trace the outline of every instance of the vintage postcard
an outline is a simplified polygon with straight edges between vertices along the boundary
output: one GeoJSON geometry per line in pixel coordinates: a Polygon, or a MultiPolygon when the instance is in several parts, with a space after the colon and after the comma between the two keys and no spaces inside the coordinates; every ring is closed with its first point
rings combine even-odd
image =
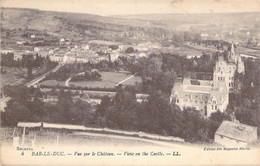
{"type": "Polygon", "coordinates": [[[107,0],[3,0],[0,2],[1,10],[0,109],[1,113],[0,144],[0,165],[144,165],[260,165],[260,0],[107,0]]]}

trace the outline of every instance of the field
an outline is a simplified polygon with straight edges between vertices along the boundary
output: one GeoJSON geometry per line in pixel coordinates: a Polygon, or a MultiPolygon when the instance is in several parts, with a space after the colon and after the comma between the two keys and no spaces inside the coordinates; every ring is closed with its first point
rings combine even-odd
{"type": "Polygon", "coordinates": [[[93,44],[102,45],[118,45],[121,43],[108,41],[102,40],[91,40],[87,43],[93,44]]]}
{"type": "Polygon", "coordinates": [[[247,48],[243,47],[238,47],[237,49],[237,53],[238,52],[241,54],[251,55],[256,56],[259,58],[260,58],[260,50],[247,48]]]}
{"type": "Polygon", "coordinates": [[[41,82],[41,85],[52,86],[64,86],[65,84],[65,82],[63,81],[50,80],[46,80],[46,81],[41,82]]]}
{"type": "MultiPolygon", "coordinates": [[[[73,87],[74,86],[80,87],[97,88],[115,88],[116,85],[121,82],[123,85],[134,86],[136,82],[139,83],[141,83],[141,78],[136,76],[131,77],[132,75],[131,73],[125,72],[100,72],[101,76],[101,80],[91,81],[71,81],[69,82],[69,86],[73,87]],[[130,77],[132,78],[129,78],[130,77]],[[128,78],[130,79],[127,79],[128,78]]],[[[53,86],[56,85],[65,85],[65,83],[63,82],[59,82],[55,80],[46,80],[41,83],[41,85],[53,86]]]]}
{"type": "MultiPolygon", "coordinates": [[[[101,72],[101,80],[99,81],[85,81],[73,82],[69,82],[70,87],[71,85],[83,87],[100,88],[113,88],[115,87],[117,83],[119,83],[124,80],[133,75],[130,73],[112,72],[101,72]]],[[[135,85],[136,82],[141,83],[141,78],[139,77],[133,77],[129,79],[122,83],[124,85],[129,85],[127,86],[135,85]]]]}
{"type": "Polygon", "coordinates": [[[194,56],[200,57],[202,55],[202,51],[201,50],[197,50],[189,47],[184,46],[178,47],[171,46],[171,47],[162,48],[162,52],[167,53],[176,53],[182,56],[192,56],[196,57],[194,56]]]}

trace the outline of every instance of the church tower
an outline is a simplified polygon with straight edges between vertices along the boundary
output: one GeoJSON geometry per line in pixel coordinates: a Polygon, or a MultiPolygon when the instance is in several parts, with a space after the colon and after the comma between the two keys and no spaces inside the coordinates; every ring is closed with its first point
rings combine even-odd
{"type": "Polygon", "coordinates": [[[237,62],[237,58],[235,52],[234,46],[233,42],[232,42],[229,54],[229,59],[228,57],[229,62],[235,62],[236,63],[237,62]]]}

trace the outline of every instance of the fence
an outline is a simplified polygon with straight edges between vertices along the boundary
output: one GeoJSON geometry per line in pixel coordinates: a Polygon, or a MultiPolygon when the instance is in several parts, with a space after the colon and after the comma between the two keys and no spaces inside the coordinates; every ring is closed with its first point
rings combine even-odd
{"type": "MultiPolygon", "coordinates": [[[[142,138],[146,138],[150,139],[167,141],[171,141],[184,143],[186,141],[183,139],[178,137],[168,136],[164,136],[142,132],[129,131],[117,130],[110,129],[106,128],[96,128],[86,127],[82,125],[76,125],[64,124],[46,123],[40,123],[42,127],[42,128],[49,129],[68,130],[79,131],[96,132],[114,134],[128,136],[133,136],[142,138]]],[[[17,127],[29,127],[27,126],[35,127],[39,127],[38,123],[33,123],[30,125],[29,126],[29,122],[19,122],[19,126],[17,127]]]]}

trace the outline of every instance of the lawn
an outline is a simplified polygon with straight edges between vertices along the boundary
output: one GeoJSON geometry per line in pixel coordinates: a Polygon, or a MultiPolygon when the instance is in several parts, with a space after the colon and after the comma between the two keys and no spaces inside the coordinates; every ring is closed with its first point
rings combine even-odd
{"type": "MultiPolygon", "coordinates": [[[[74,87],[79,87],[98,88],[115,88],[116,85],[122,81],[125,80],[122,84],[128,86],[135,86],[137,81],[137,83],[141,83],[142,82],[141,77],[137,76],[131,77],[133,74],[129,72],[100,72],[101,76],[101,78],[100,80],[88,81],[71,81],[69,82],[69,86],[71,87],[76,86],[74,87]],[[128,79],[126,79],[130,77],[132,78],[128,79]]],[[[65,81],[48,80],[44,80],[46,81],[41,82],[41,85],[52,86],[65,86],[65,81]]]]}
{"type": "MultiPolygon", "coordinates": [[[[93,88],[113,88],[117,85],[116,84],[126,79],[132,75],[131,73],[113,72],[100,72],[101,74],[101,80],[97,81],[87,81],[69,82],[69,85],[72,86],[88,87],[93,88]]],[[[141,83],[141,78],[136,76],[129,79],[122,83],[124,85],[129,85],[127,86],[135,85],[135,82],[137,82],[141,83]]]]}

